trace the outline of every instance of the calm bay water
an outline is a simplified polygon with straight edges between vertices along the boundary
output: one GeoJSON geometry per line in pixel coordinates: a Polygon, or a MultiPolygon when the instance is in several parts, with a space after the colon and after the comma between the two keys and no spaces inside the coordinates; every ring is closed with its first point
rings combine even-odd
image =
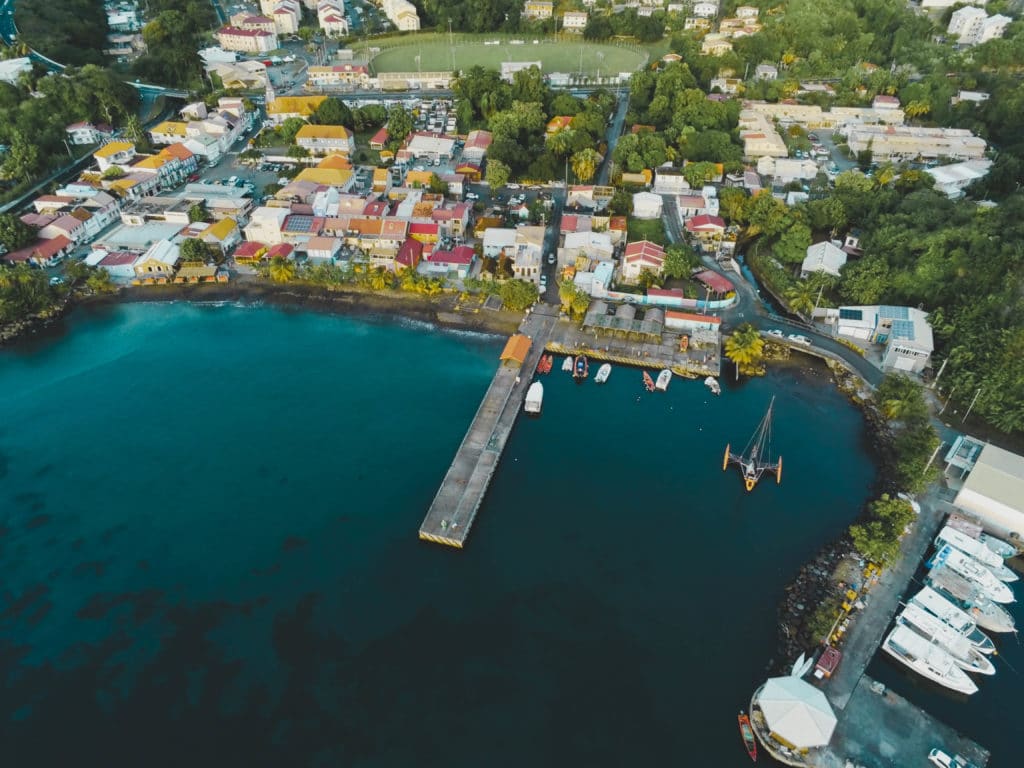
{"type": "Polygon", "coordinates": [[[638,370],[615,368],[607,385],[577,384],[556,370],[545,379],[544,415],[517,424],[465,552],[419,543],[417,528],[492,375],[501,340],[403,325],[236,306],[127,305],[74,316],[67,336],[0,353],[0,556],[5,567],[0,607],[1,740],[11,765],[66,765],[92,755],[111,765],[423,766],[748,764],[734,725],[773,652],[776,602],[800,564],[856,517],[874,478],[860,415],[819,375],[787,370],[727,388],[717,399],[699,383],[676,379],[666,394],[643,393],[638,370]],[[744,446],[773,394],[777,396],[774,447],[786,457],[783,484],[766,481],[747,495],[735,470],[720,471],[724,445],[744,446]]]}

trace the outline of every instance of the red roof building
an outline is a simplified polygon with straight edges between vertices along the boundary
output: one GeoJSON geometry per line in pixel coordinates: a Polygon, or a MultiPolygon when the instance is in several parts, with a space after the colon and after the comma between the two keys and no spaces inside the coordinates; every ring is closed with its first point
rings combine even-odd
{"type": "Polygon", "coordinates": [[[719,233],[724,232],[725,226],[724,220],[720,217],[706,214],[702,214],[693,217],[687,220],[686,225],[687,231],[695,234],[700,233],[719,233]]]}
{"type": "Polygon", "coordinates": [[[394,259],[396,266],[414,269],[418,266],[422,258],[423,246],[421,242],[410,238],[404,241],[399,248],[394,259]]]}
{"type": "Polygon", "coordinates": [[[663,267],[665,256],[663,247],[653,242],[644,240],[627,244],[622,261],[622,277],[627,280],[636,280],[644,270],[650,270],[656,274],[660,273],[663,267]]]}
{"type": "Polygon", "coordinates": [[[269,260],[277,257],[281,257],[287,259],[294,259],[294,250],[293,246],[287,243],[279,243],[270,247],[263,257],[269,260]]]}
{"type": "Polygon", "coordinates": [[[54,258],[63,254],[72,245],[72,241],[66,237],[61,235],[50,239],[40,240],[30,246],[3,254],[0,258],[11,264],[30,263],[42,266],[54,258]]]}
{"type": "Polygon", "coordinates": [[[703,270],[694,274],[694,278],[702,283],[710,290],[720,294],[728,293],[734,289],[733,283],[725,277],[711,270],[703,270]]]}

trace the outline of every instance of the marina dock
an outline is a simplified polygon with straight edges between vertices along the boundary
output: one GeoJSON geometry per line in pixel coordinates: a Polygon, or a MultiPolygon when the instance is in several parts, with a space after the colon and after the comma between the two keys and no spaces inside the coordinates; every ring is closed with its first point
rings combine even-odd
{"type": "Polygon", "coordinates": [[[500,365],[485,395],[419,530],[420,539],[457,548],[463,547],[519,412],[538,363],[557,321],[557,315],[545,314],[542,307],[524,319],[520,332],[530,337],[532,342],[527,356],[521,367],[500,365]]]}
{"type": "Polygon", "coordinates": [[[904,595],[920,588],[910,581],[951,508],[935,491],[919,499],[921,510],[917,523],[904,541],[900,559],[883,572],[879,582],[869,590],[866,604],[844,644],[842,662],[823,690],[838,718],[836,730],[828,747],[822,751],[816,764],[825,768],[842,768],[849,759],[856,765],[868,768],[896,765],[916,765],[925,760],[930,749],[939,748],[951,755],[960,754],[979,768],[986,766],[989,756],[986,750],[910,702],[876,684],[864,672],[880,645],[904,595]]]}

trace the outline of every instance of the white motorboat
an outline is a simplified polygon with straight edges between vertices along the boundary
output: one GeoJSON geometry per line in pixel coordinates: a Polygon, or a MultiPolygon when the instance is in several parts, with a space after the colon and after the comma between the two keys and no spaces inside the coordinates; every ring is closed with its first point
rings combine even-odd
{"type": "Polygon", "coordinates": [[[656,390],[664,392],[666,391],[672,378],[672,372],[668,369],[663,369],[658,375],[655,384],[656,390]]]}
{"type": "Polygon", "coordinates": [[[720,395],[721,391],[721,387],[718,381],[713,376],[708,376],[704,382],[706,386],[710,389],[712,393],[716,395],[720,395]]]}
{"type": "Polygon", "coordinates": [[[991,661],[968,641],[966,637],[956,631],[937,617],[915,604],[909,603],[897,617],[897,622],[909,628],[927,640],[940,646],[952,656],[956,664],[965,671],[988,675],[995,675],[995,668],[991,661]]]}
{"type": "Polygon", "coordinates": [[[1004,559],[1012,557],[1017,554],[1017,549],[1011,544],[998,538],[982,532],[979,536],[979,541],[1004,559]]]}
{"type": "Polygon", "coordinates": [[[986,568],[980,563],[949,544],[941,548],[931,560],[931,567],[945,565],[951,570],[979,587],[984,595],[995,602],[1005,604],[1014,602],[1015,598],[1011,589],[1004,583],[1000,581],[986,568]]]}
{"type": "Polygon", "coordinates": [[[915,605],[928,611],[963,636],[979,651],[986,654],[992,654],[996,650],[993,641],[977,627],[977,621],[951,601],[947,599],[930,587],[926,586],[909,600],[909,604],[915,605]]]}
{"type": "Polygon", "coordinates": [[[979,541],[948,525],[941,529],[934,541],[937,548],[941,548],[948,544],[988,567],[1003,565],[1003,559],[993,551],[979,541]]]}
{"type": "Polygon", "coordinates": [[[994,632],[1015,632],[1015,621],[1012,615],[1003,607],[993,602],[984,595],[980,587],[944,566],[932,570],[925,581],[942,596],[955,603],[965,610],[983,629],[994,632]]]}
{"type": "Polygon", "coordinates": [[[573,371],[574,361],[573,357],[567,356],[564,361],[562,367],[562,371],[571,373],[573,371]]]}
{"type": "Polygon", "coordinates": [[[886,638],[882,646],[883,650],[912,670],[926,678],[952,690],[969,695],[977,691],[978,687],[968,674],[954,663],[952,656],[941,648],[931,643],[905,626],[897,625],[886,638]]]}
{"type": "Polygon", "coordinates": [[[527,392],[524,405],[524,409],[526,413],[537,414],[541,412],[543,397],[543,384],[538,381],[531,384],[527,392]]]}
{"type": "Polygon", "coordinates": [[[609,363],[604,363],[599,368],[594,380],[598,384],[602,384],[606,382],[611,372],[612,368],[609,363]]]}
{"type": "Polygon", "coordinates": [[[947,525],[940,532],[935,540],[936,546],[941,547],[945,544],[949,544],[985,566],[989,570],[1001,581],[1008,583],[1018,581],[1019,577],[1005,565],[1001,556],[977,539],[969,537],[961,531],[947,525]]]}

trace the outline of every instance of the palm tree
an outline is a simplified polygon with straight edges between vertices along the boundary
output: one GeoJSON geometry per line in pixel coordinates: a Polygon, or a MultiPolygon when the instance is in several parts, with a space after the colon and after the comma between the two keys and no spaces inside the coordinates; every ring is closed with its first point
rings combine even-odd
{"type": "Polygon", "coordinates": [[[813,311],[817,289],[810,281],[801,281],[788,288],[784,294],[791,310],[802,316],[807,316],[813,311]]]}
{"type": "Polygon", "coordinates": [[[590,305],[590,297],[584,290],[577,290],[571,301],[570,307],[573,315],[580,318],[584,317],[590,305]]]}
{"type": "Polygon", "coordinates": [[[368,277],[368,283],[370,288],[375,291],[380,291],[392,287],[393,283],[393,274],[383,267],[378,267],[371,271],[368,277]]]}
{"type": "Polygon", "coordinates": [[[601,161],[601,156],[597,151],[591,148],[586,148],[572,155],[570,162],[574,173],[578,180],[585,183],[593,178],[601,161]]]}
{"type": "Polygon", "coordinates": [[[736,365],[736,375],[737,381],[741,370],[747,374],[755,371],[763,356],[764,342],[759,333],[751,324],[747,323],[736,330],[726,341],[726,356],[736,365]]]}
{"type": "Polygon", "coordinates": [[[275,256],[270,263],[268,273],[271,280],[278,283],[285,283],[294,279],[296,272],[296,267],[295,263],[281,256],[275,256]]]}

